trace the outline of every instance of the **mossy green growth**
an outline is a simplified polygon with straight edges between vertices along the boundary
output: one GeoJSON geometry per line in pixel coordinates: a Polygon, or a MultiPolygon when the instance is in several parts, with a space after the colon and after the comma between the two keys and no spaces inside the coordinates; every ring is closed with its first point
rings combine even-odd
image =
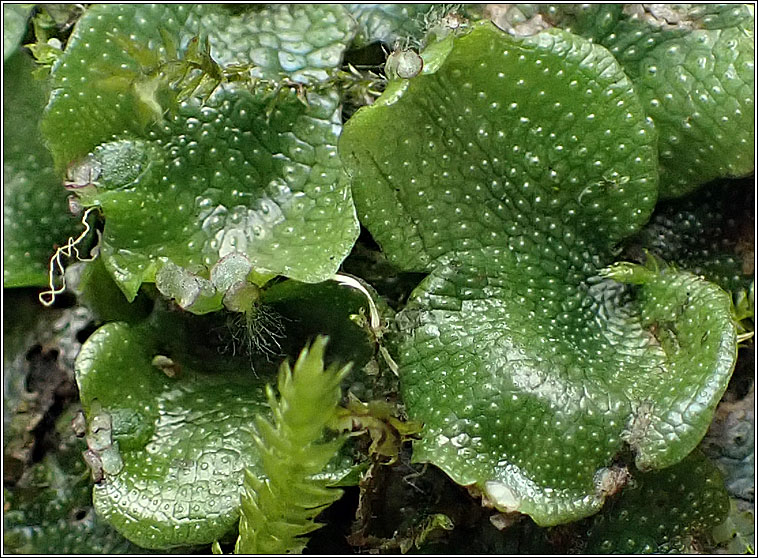
{"type": "Polygon", "coordinates": [[[693,275],[668,268],[648,269],[627,264],[602,271],[613,262],[619,242],[638,231],[649,218],[657,197],[658,168],[657,135],[628,77],[607,50],[576,35],[555,29],[523,38],[512,38],[487,22],[424,50],[424,71],[414,78],[392,81],[378,102],[357,112],[346,125],[339,148],[351,176],[359,215],[392,263],[406,271],[429,271],[397,318],[396,354],[402,393],[410,418],[425,423],[423,439],[414,446],[414,460],[437,464],[461,485],[476,485],[498,509],[529,514],[539,525],[555,525],[588,516],[601,508],[613,458],[630,446],[639,469],[654,469],[673,465],[688,455],[705,434],[736,360],[736,336],[727,293],[693,275]]]}
{"type": "MultiPolygon", "coordinates": [[[[455,17],[439,19],[450,6],[88,5],[64,52],[41,36],[33,51],[54,88],[43,123],[58,169],[30,129],[47,97],[46,85],[23,78],[6,91],[18,107],[4,139],[18,137],[6,155],[5,270],[5,286],[42,284],[53,244],[75,234],[55,227],[68,222],[61,182],[105,222],[100,258],[84,267],[76,295],[103,326],[86,342],[76,368],[87,419],[87,474],[79,461],[71,503],[88,497],[86,476],[94,478],[96,516],[88,503],[84,519],[57,496],[59,456],[47,455],[36,477],[6,493],[13,507],[6,518],[8,548],[27,551],[132,549],[103,519],[135,542],[161,550],[234,538],[244,494],[240,550],[301,551],[319,509],[338,497],[326,484],[357,482],[360,458],[386,457],[406,468],[405,431],[385,420],[398,406],[395,371],[411,418],[426,423],[413,458],[437,465],[501,511],[500,528],[521,511],[547,527],[589,515],[593,551],[690,550],[690,538],[707,532],[719,512],[720,482],[689,453],[705,432],[735,362],[735,320],[752,316],[753,287],[730,308],[729,295],[697,275],[734,290],[750,280],[740,246],[709,243],[721,219],[683,202],[655,208],[656,198],[677,196],[710,177],[745,174],[752,98],[752,10],[743,6],[654,6],[519,7],[509,36],[455,17]],[[400,314],[376,328],[364,295],[331,281],[358,231],[348,180],[352,181],[362,219],[404,279],[378,273],[400,314]],[[347,443],[328,464],[341,439],[327,435],[307,445],[339,397],[338,364],[351,360],[359,371],[349,386],[372,404],[346,410],[347,429],[374,425],[371,447],[347,443]],[[401,48],[385,66],[386,78],[342,65],[345,50],[377,39],[401,48]],[[295,355],[315,334],[323,335],[281,382],[279,400],[263,386],[275,376],[278,356],[295,355]],[[651,254],[645,267],[618,261],[623,249],[639,238],[651,254]],[[368,105],[386,82],[386,94],[342,129],[341,102],[368,105]],[[634,463],[640,470],[620,495],[614,476],[634,463]],[[12,512],[27,506],[50,517],[29,521],[12,512]],[[403,281],[429,274],[408,299],[403,281]],[[300,364],[312,371],[297,388],[300,364]],[[724,247],[724,256],[701,264],[724,247]],[[406,45],[429,47],[418,55],[406,45]]],[[[399,548],[458,549],[476,518],[414,511],[415,501],[397,512],[399,525],[413,525],[399,548]],[[455,527],[445,544],[423,538],[455,527]]],[[[734,409],[715,448],[734,494],[753,491],[752,454],[734,409]]],[[[497,547],[541,548],[573,528],[545,529],[523,517],[504,532],[497,547]]],[[[25,392],[22,377],[6,382],[8,401],[25,392]]],[[[65,36],[53,6],[43,27],[65,36]]],[[[392,501],[392,488],[373,483],[377,499],[392,501]]],[[[16,75],[17,49],[6,62],[6,76],[16,75]]],[[[25,347],[18,346],[11,366],[25,360],[25,347]]],[[[7,26],[16,46],[23,26],[7,26]]],[[[73,333],[60,358],[72,359],[73,333]]]]}
{"type": "Polygon", "coordinates": [[[239,528],[240,534],[235,547],[235,553],[248,554],[277,554],[301,552],[307,543],[305,535],[322,526],[314,521],[317,515],[341,496],[342,490],[329,488],[327,481],[314,479],[334,457],[344,441],[342,437],[325,438],[327,427],[335,417],[341,396],[340,383],[350,370],[351,366],[324,368],[324,354],[327,338],[318,336],[311,346],[303,349],[293,368],[285,361],[280,368],[278,382],[279,399],[271,386],[266,389],[273,422],[258,415],[252,436],[261,454],[264,478],[252,471],[246,469],[239,528]]]}
{"type": "Polygon", "coordinates": [[[349,188],[343,179],[336,144],[341,127],[337,89],[318,86],[335,70],[354,31],[354,22],[340,6],[277,6],[235,15],[219,5],[97,5],[88,10],[78,23],[63,54],[52,69],[53,91],[42,126],[59,169],[68,168],[68,186],[85,206],[98,206],[106,220],[100,251],[107,269],[130,301],[143,282],[153,282],[165,258],[193,273],[209,269],[226,255],[238,252],[246,256],[257,273],[268,276],[280,274],[307,282],[319,282],[333,275],[357,236],[358,226],[349,188]],[[181,98],[181,91],[192,91],[193,79],[217,73],[215,90],[181,98]],[[221,69],[235,65],[260,71],[237,84],[221,69]],[[198,33],[208,37],[209,52],[198,50],[198,33]]]}

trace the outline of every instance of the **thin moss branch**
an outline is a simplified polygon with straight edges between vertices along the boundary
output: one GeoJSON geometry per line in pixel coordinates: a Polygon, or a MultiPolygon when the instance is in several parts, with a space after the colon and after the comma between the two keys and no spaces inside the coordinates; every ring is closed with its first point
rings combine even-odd
{"type": "Polygon", "coordinates": [[[259,478],[249,470],[245,470],[244,489],[242,497],[239,535],[234,553],[256,554],[300,553],[308,542],[304,536],[322,526],[313,520],[318,514],[341,496],[341,491],[327,486],[327,480],[314,480],[313,476],[322,471],[343,443],[344,437],[328,439],[325,429],[334,418],[341,395],[340,383],[352,366],[324,368],[324,352],[328,339],[319,335],[311,346],[303,349],[292,370],[286,361],[281,365],[278,380],[279,399],[269,385],[267,393],[273,416],[273,422],[259,416],[252,434],[260,450],[266,478],[259,478]]]}

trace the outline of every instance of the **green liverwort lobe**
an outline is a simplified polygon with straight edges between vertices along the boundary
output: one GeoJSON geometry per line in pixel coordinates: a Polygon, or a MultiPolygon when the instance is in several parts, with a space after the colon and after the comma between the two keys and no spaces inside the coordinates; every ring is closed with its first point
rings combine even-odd
{"type": "Polygon", "coordinates": [[[358,226],[349,188],[342,176],[336,145],[341,128],[340,105],[336,88],[322,85],[341,62],[342,54],[353,35],[355,23],[341,6],[275,6],[235,15],[221,5],[94,5],[78,22],[65,51],[52,69],[53,92],[45,114],[43,129],[59,169],[68,167],[76,176],[70,186],[84,206],[98,206],[106,220],[100,249],[106,267],[129,300],[134,298],[142,282],[153,282],[167,260],[190,273],[209,269],[226,255],[244,254],[258,274],[269,277],[280,274],[306,282],[324,281],[335,273],[357,236],[358,226]],[[244,79],[221,68],[249,68],[244,79]],[[200,51],[198,33],[207,34],[206,50],[200,51]],[[185,67],[186,78],[174,75],[176,67],[185,67]],[[201,92],[203,83],[213,85],[201,92]]]}
{"type": "MultiPolygon", "coordinates": [[[[76,363],[76,378],[88,424],[88,457],[98,481],[92,497],[97,514],[133,542],[151,550],[207,543],[223,537],[238,524],[245,471],[264,482],[268,475],[262,468],[267,455],[251,432],[257,416],[269,414],[266,380],[276,364],[264,361],[274,352],[290,351],[291,346],[325,331],[331,336],[334,354],[348,357],[362,367],[372,355],[373,348],[366,333],[349,319],[351,315],[366,310],[365,297],[329,281],[314,285],[287,280],[261,292],[262,304],[232,316],[241,318],[243,328],[250,311],[258,313],[250,323],[252,337],[235,340],[244,352],[256,349],[255,355],[221,354],[223,322],[165,309],[166,303],[159,300],[152,313],[138,321],[125,315],[97,329],[82,347],[76,363]],[[285,338],[277,328],[284,324],[290,329],[285,338]],[[259,374],[250,371],[253,362],[259,374]]],[[[296,383],[297,409],[287,407],[292,400],[291,377],[283,374],[279,392],[287,396],[275,405],[288,416],[284,429],[296,425],[293,453],[287,452],[282,461],[301,464],[307,472],[314,462],[300,462],[301,454],[312,457],[302,442],[303,429],[312,435],[313,417],[323,422],[333,415],[345,369],[337,375],[335,366],[322,367],[326,340],[322,339],[312,346],[306,372],[296,383]],[[322,380],[319,391],[314,391],[314,374],[322,380]]],[[[336,482],[352,470],[353,460],[319,447],[329,465],[314,468],[322,482],[336,482]]],[[[223,276],[232,281],[248,267],[243,260],[225,260],[210,276],[217,288],[224,288],[223,276]]],[[[284,483],[283,491],[298,490],[297,486],[284,483]]],[[[287,515],[290,511],[277,504],[275,509],[287,515]]],[[[289,495],[302,504],[304,495],[289,495]]],[[[312,517],[305,508],[297,517],[312,517]]],[[[209,300],[198,297],[197,302],[207,304],[209,300]]]]}
{"type": "MultiPolygon", "coordinates": [[[[47,264],[55,250],[53,244],[63,245],[69,236],[76,237],[80,224],[67,210],[66,193],[60,186],[60,182],[53,169],[53,162],[38,130],[39,120],[49,91],[43,82],[33,79],[34,62],[26,52],[18,51],[4,61],[5,80],[3,107],[4,124],[3,129],[3,210],[4,243],[3,264],[3,283],[5,287],[42,286],[48,284],[47,264]]],[[[20,6],[3,6],[6,17],[20,6]]]]}
{"type": "Polygon", "coordinates": [[[627,4],[592,4],[574,5],[539,6],[546,21],[587,38],[609,49],[634,83],[646,114],[652,118],[659,133],[658,140],[661,174],[660,197],[675,197],[695,190],[697,186],[720,177],[740,177],[754,172],[754,17],[748,5],[732,4],[627,4]]]}
{"type": "MultiPolygon", "coordinates": [[[[108,426],[104,440],[93,436],[89,444],[100,470],[93,496],[96,511],[128,539],[146,548],[164,548],[181,545],[209,543],[225,534],[236,522],[243,467],[258,468],[259,457],[249,436],[241,428],[252,421],[255,413],[265,408],[263,387],[249,371],[228,369],[221,372],[205,371],[177,348],[164,355],[166,341],[157,329],[146,325],[132,327],[122,322],[111,322],[98,330],[84,345],[77,361],[77,381],[92,434],[92,423],[99,420],[108,426]],[[172,373],[180,366],[181,374],[166,373],[167,359],[172,373]]],[[[181,337],[181,325],[165,322],[157,327],[169,329],[174,337],[181,337]]],[[[205,361],[210,370],[222,368],[222,363],[205,361]]]]}
{"type": "Polygon", "coordinates": [[[423,36],[424,16],[435,7],[431,4],[347,4],[345,7],[356,21],[358,29],[353,46],[361,47],[376,42],[382,42],[393,47],[395,42],[404,38],[419,39],[423,36]]]}
{"type": "Polygon", "coordinates": [[[723,485],[723,479],[717,468],[697,449],[678,464],[664,470],[645,473],[635,473],[633,484],[596,516],[589,530],[584,553],[613,554],[683,553],[692,552],[692,538],[707,536],[707,531],[723,521],[729,508],[729,500],[723,485]]]}
{"type": "Polygon", "coordinates": [[[703,437],[731,373],[737,350],[728,294],[696,276],[661,266],[658,271],[624,266],[601,273],[613,260],[619,241],[639,230],[649,218],[657,198],[658,170],[657,136],[627,76],[606,49],[568,32],[552,30],[516,39],[487,23],[429,46],[422,54],[425,66],[419,76],[391,81],[381,99],[353,115],[340,140],[340,152],[351,176],[359,215],[393,263],[405,270],[429,272],[398,317],[397,354],[401,387],[410,418],[425,423],[423,439],[414,447],[414,459],[435,463],[460,484],[476,486],[498,509],[529,514],[541,526],[579,519],[598,511],[606,495],[606,472],[616,456],[630,446],[641,469],[665,468],[684,458],[703,437]]]}

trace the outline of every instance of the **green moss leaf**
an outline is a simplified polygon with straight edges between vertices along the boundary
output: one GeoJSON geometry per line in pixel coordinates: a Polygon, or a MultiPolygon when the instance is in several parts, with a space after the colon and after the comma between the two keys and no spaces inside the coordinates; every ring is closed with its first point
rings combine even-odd
{"type": "Polygon", "coordinates": [[[343,491],[328,487],[328,481],[312,478],[322,472],[338,451],[345,438],[325,439],[326,428],[335,416],[341,395],[340,383],[350,370],[350,366],[326,368],[323,360],[327,338],[319,336],[311,346],[303,349],[292,369],[287,362],[282,364],[278,378],[279,399],[274,393],[273,388],[269,388],[268,397],[274,419],[272,423],[261,416],[257,418],[254,437],[262,458],[263,470],[267,479],[262,478],[251,471],[246,471],[240,523],[240,535],[235,547],[235,553],[258,554],[300,553],[307,542],[305,535],[322,526],[314,520],[317,515],[341,496],[343,491]]]}
{"type": "Polygon", "coordinates": [[[626,265],[602,271],[612,261],[617,242],[640,229],[653,210],[657,183],[656,135],[627,77],[606,49],[558,29],[517,40],[485,24],[458,38],[451,37],[425,51],[425,71],[414,79],[393,81],[376,104],[357,112],[346,127],[339,146],[352,176],[359,214],[392,262],[406,270],[430,270],[397,320],[401,330],[397,350],[402,392],[410,418],[425,422],[424,438],[414,447],[414,459],[436,463],[460,484],[475,484],[500,510],[526,512],[541,526],[570,521],[598,511],[606,494],[604,483],[612,459],[628,445],[634,450],[639,468],[669,467],[689,454],[704,434],[734,366],[736,343],[728,294],[691,274],[626,265]]]}
{"type": "MultiPolygon", "coordinates": [[[[295,87],[278,91],[274,84],[253,88],[226,82],[217,86],[206,102],[197,97],[173,101],[171,88],[150,72],[172,60],[167,53],[178,48],[178,58],[197,59],[196,33],[209,33],[210,57],[222,64],[253,64],[262,74],[253,78],[315,84],[337,66],[353,31],[353,22],[339,6],[279,6],[233,16],[222,6],[142,5],[105,5],[92,7],[79,22],[63,56],[53,69],[54,92],[42,125],[59,166],[70,165],[69,174],[85,205],[99,205],[106,220],[101,249],[106,266],[129,300],[133,298],[141,283],[154,281],[162,256],[193,273],[213,266],[220,258],[237,251],[247,256],[258,274],[282,275],[313,283],[333,275],[357,236],[358,228],[348,186],[342,178],[335,144],[341,129],[337,90],[323,89],[299,94],[295,87]],[[293,55],[298,61],[291,64],[279,58],[293,55]]],[[[209,58],[201,58],[210,77],[220,70],[209,58]]]]}
{"type": "Polygon", "coordinates": [[[3,112],[5,123],[3,128],[4,232],[3,281],[5,287],[48,285],[47,264],[54,251],[54,243],[64,244],[69,235],[76,236],[78,221],[69,214],[65,193],[53,169],[52,159],[42,140],[38,127],[42,110],[47,100],[48,89],[44,83],[33,79],[34,61],[24,52],[18,52],[4,62],[4,70],[7,79],[4,88],[3,112]]]}
{"type": "Polygon", "coordinates": [[[717,178],[746,176],[754,171],[754,18],[747,5],[657,5],[653,6],[585,4],[578,5],[542,6],[542,11],[548,21],[586,37],[606,47],[614,54],[634,83],[646,113],[653,119],[658,130],[661,168],[661,197],[675,197],[692,191],[699,185],[717,178]]]}
{"type": "Polygon", "coordinates": [[[602,554],[679,553],[692,552],[693,539],[705,535],[726,518],[729,508],[729,499],[724,489],[723,480],[717,469],[697,450],[678,464],[665,470],[647,473],[637,473],[629,486],[595,518],[590,529],[585,552],[591,554],[602,554]]]}

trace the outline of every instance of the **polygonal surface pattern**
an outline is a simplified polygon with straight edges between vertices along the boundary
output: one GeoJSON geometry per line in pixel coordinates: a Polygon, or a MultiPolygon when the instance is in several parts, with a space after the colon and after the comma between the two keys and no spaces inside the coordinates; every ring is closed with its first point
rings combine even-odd
{"type": "Polygon", "coordinates": [[[99,415],[112,425],[112,446],[103,450],[103,459],[109,458],[116,463],[95,486],[93,498],[96,512],[132,541],[149,549],[213,542],[232,528],[237,520],[243,468],[258,469],[257,449],[246,426],[252,423],[255,414],[267,411],[263,386],[249,370],[205,371],[186,365],[185,356],[173,353],[169,356],[182,367],[180,375],[172,379],[151,362],[160,352],[156,332],[146,328],[131,327],[120,321],[102,327],[85,343],[77,360],[77,380],[89,423],[97,421],[99,415]]]}
{"type": "MultiPolygon", "coordinates": [[[[150,69],[140,66],[139,57],[118,46],[124,41],[139,42],[166,58],[166,35],[182,48],[211,21],[217,34],[210,39],[212,57],[218,44],[221,59],[246,64],[271,33],[301,41],[300,49],[329,48],[318,56],[318,76],[337,65],[353,28],[347,24],[327,32],[320,18],[327,6],[273,7],[275,28],[249,34],[247,43],[238,37],[242,23],[217,6],[147,5],[95,5],[81,20],[53,74],[55,88],[43,125],[59,166],[71,164],[92,186],[79,189],[83,204],[100,206],[106,222],[101,249],[107,267],[129,300],[134,297],[142,281],[153,281],[162,255],[193,271],[210,267],[230,252],[246,253],[257,272],[284,275],[311,283],[331,277],[353,244],[358,230],[349,189],[341,178],[336,142],[341,129],[336,91],[309,91],[301,100],[293,89],[278,93],[272,85],[251,91],[243,85],[221,84],[205,103],[194,97],[168,110],[168,103],[159,122],[145,123],[134,117],[145,104],[161,104],[160,90],[152,97],[137,92],[153,82],[138,80],[150,69]],[[137,81],[125,89],[114,86],[109,77],[127,68],[137,81]]],[[[266,67],[263,77],[296,79],[308,64],[287,74],[282,67],[266,67]]],[[[266,52],[284,52],[279,46],[266,44],[266,52]]],[[[261,22],[266,14],[253,12],[261,22]]]]}
{"type": "Polygon", "coordinates": [[[354,45],[360,47],[376,42],[382,42],[391,46],[397,40],[405,38],[419,39],[422,33],[424,15],[432,9],[433,4],[347,4],[345,7],[357,22],[357,32],[354,45]]]}
{"type": "Polygon", "coordinates": [[[693,534],[708,537],[708,531],[723,521],[729,509],[729,500],[723,485],[723,479],[716,468],[699,451],[695,451],[678,464],[661,471],[635,474],[632,483],[594,519],[584,551],[589,554],[687,553],[693,550],[691,545],[693,534]]]}
{"type": "Polygon", "coordinates": [[[719,177],[740,177],[754,172],[754,18],[746,5],[644,5],[585,5],[542,6],[541,10],[548,21],[586,37],[608,48],[634,82],[646,113],[653,119],[658,130],[661,165],[661,197],[675,197],[692,191],[699,185],[719,177]]]}
{"type": "Polygon", "coordinates": [[[414,448],[414,458],[437,464],[461,484],[475,484],[500,509],[527,513],[544,526],[590,515],[602,505],[608,464],[628,444],[635,450],[638,467],[666,467],[685,457],[703,436],[734,365],[736,347],[728,294],[690,274],[625,265],[603,272],[618,241],[642,227],[655,203],[657,178],[656,136],[627,78],[607,51],[567,32],[553,30],[524,39],[513,39],[486,23],[467,34],[428,48],[424,72],[416,78],[392,82],[374,106],[360,110],[347,125],[339,146],[352,178],[358,213],[393,263],[407,270],[431,270],[398,317],[401,333],[397,348],[403,395],[411,418],[425,422],[424,438],[414,448]]]}

